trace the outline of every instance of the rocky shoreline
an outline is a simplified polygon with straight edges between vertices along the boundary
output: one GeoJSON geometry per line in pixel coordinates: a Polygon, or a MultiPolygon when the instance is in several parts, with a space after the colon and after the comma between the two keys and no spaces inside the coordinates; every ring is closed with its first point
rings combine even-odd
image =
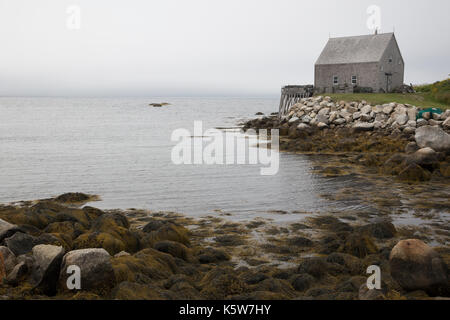
{"type": "Polygon", "coordinates": [[[394,103],[372,106],[364,102],[334,102],[328,97],[303,98],[301,102],[291,107],[287,116],[279,117],[274,115],[267,117],[260,117],[249,121],[243,124],[244,131],[251,129],[278,129],[280,136],[280,149],[283,151],[312,154],[358,154],[358,163],[376,168],[382,173],[395,176],[401,181],[414,182],[428,181],[434,177],[446,179],[450,177],[450,109],[442,113],[428,112],[414,106],[394,103]],[[417,118],[420,111],[421,118],[417,118]]]}
{"type": "Polygon", "coordinates": [[[58,198],[0,206],[0,299],[242,299],[247,300],[278,299],[440,299],[450,296],[447,265],[450,261],[450,248],[446,245],[432,249],[420,240],[407,240],[411,230],[396,227],[385,219],[363,224],[330,214],[316,216],[288,225],[277,225],[268,220],[258,219],[244,223],[234,223],[221,216],[210,216],[199,219],[188,218],[180,214],[137,210],[112,210],[104,211],[72,202],[80,199],[80,194],[65,194],[62,203],[58,198]],[[371,265],[380,266],[382,273],[382,289],[368,291],[366,268],[371,265]],[[68,267],[75,265],[81,269],[81,289],[70,290],[67,286],[69,276],[68,267]]]}

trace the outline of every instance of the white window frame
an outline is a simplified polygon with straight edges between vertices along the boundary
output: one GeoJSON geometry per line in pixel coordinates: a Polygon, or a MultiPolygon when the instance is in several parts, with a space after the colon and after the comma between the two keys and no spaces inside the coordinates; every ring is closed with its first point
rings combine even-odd
{"type": "Polygon", "coordinates": [[[352,85],[357,85],[357,79],[358,79],[356,75],[354,75],[351,77],[351,81],[352,85]]]}
{"type": "Polygon", "coordinates": [[[333,76],[333,85],[335,86],[339,85],[339,77],[337,76],[333,76]]]}

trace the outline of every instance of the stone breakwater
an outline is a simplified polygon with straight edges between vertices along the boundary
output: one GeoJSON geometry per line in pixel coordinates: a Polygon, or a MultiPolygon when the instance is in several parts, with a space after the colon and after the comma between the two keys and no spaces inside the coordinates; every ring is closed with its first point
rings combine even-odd
{"type": "Polygon", "coordinates": [[[344,102],[346,101],[335,102],[329,97],[315,97],[302,99],[300,103],[293,105],[289,111],[287,116],[281,118],[281,128],[286,129],[296,124],[299,129],[315,126],[321,129],[328,128],[337,128],[341,127],[352,128],[356,131],[368,131],[380,129],[386,130],[392,132],[403,132],[407,134],[414,133],[416,129],[427,125],[450,130],[450,109],[441,114],[427,112],[423,113],[421,118],[417,119],[418,113],[421,109],[411,105],[392,103],[381,105],[372,106],[365,101],[359,102],[344,102]]]}
{"type": "Polygon", "coordinates": [[[433,178],[450,178],[450,109],[440,114],[429,112],[422,112],[420,119],[417,114],[422,110],[414,106],[394,103],[373,106],[364,101],[360,102],[334,102],[328,97],[314,97],[303,99],[299,103],[291,107],[287,116],[280,118],[276,116],[262,117],[245,122],[242,129],[279,129],[281,139],[279,148],[284,151],[322,154],[333,153],[358,154],[360,164],[376,168],[382,173],[396,176],[401,180],[414,182],[427,181],[433,178]]]}

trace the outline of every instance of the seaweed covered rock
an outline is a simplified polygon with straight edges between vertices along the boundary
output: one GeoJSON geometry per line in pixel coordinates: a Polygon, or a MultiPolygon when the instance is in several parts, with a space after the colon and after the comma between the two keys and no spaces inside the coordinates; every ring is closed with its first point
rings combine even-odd
{"type": "Polygon", "coordinates": [[[57,202],[70,204],[83,203],[90,201],[93,197],[89,195],[82,193],[65,193],[55,198],[56,203],[57,202]]]}
{"type": "Polygon", "coordinates": [[[135,252],[139,250],[140,246],[139,238],[137,234],[129,229],[129,223],[126,217],[117,213],[108,213],[100,216],[92,222],[89,231],[79,236],[74,240],[73,245],[74,249],[93,248],[103,248],[109,252],[112,255],[116,254],[122,251],[135,252]]]}
{"type": "Polygon", "coordinates": [[[400,285],[404,289],[408,291],[423,290],[433,295],[441,295],[446,296],[450,295],[450,285],[448,277],[448,268],[436,251],[418,239],[401,240],[392,250],[389,259],[391,275],[400,285]]]}
{"type": "Polygon", "coordinates": [[[155,244],[154,247],[157,250],[162,252],[167,253],[177,258],[183,259],[183,260],[187,261],[191,260],[191,253],[189,248],[182,244],[181,243],[167,240],[163,240],[165,241],[160,241],[155,244]]]}
{"type": "Polygon", "coordinates": [[[315,281],[314,277],[308,274],[305,273],[303,274],[294,275],[290,280],[292,285],[295,290],[299,291],[303,291],[307,290],[313,285],[315,281]]]}
{"type": "Polygon", "coordinates": [[[59,281],[59,288],[63,291],[67,290],[67,283],[68,279],[71,275],[68,271],[68,266],[76,266],[80,268],[81,278],[81,290],[96,292],[100,294],[107,294],[115,285],[115,277],[114,270],[111,263],[111,257],[105,249],[83,249],[68,252],[63,258],[61,266],[59,281]]]}
{"type": "Polygon", "coordinates": [[[344,242],[339,249],[338,252],[350,254],[359,258],[363,258],[368,255],[377,253],[378,249],[377,247],[370,237],[364,234],[360,234],[354,233],[356,234],[351,234],[346,238],[344,242]]]}
{"type": "Polygon", "coordinates": [[[217,267],[206,273],[200,282],[201,294],[205,296],[206,299],[222,300],[230,296],[241,294],[245,293],[248,289],[248,285],[238,277],[234,269],[227,267],[217,267]]]}
{"type": "Polygon", "coordinates": [[[173,224],[169,222],[165,223],[157,221],[159,222],[151,222],[143,227],[144,234],[141,240],[143,247],[153,247],[155,243],[160,241],[167,240],[171,241],[178,242],[186,246],[190,245],[189,235],[189,231],[185,227],[173,224]]]}
{"type": "Polygon", "coordinates": [[[224,250],[212,248],[213,247],[206,247],[198,251],[197,256],[199,262],[203,264],[216,263],[230,260],[231,258],[224,250]]]}
{"type": "Polygon", "coordinates": [[[166,279],[178,271],[177,265],[173,256],[150,248],[139,251],[139,252],[134,255],[122,256],[112,259],[112,265],[118,282],[128,281],[131,282],[135,282],[139,279],[145,282],[150,282],[154,280],[159,280],[166,279]]]}
{"type": "Polygon", "coordinates": [[[307,258],[302,261],[299,266],[297,272],[300,274],[305,274],[303,273],[309,274],[315,277],[316,278],[321,278],[327,274],[328,270],[328,265],[325,259],[324,258],[314,257],[310,257],[312,258],[307,258]]]}
{"type": "Polygon", "coordinates": [[[363,226],[358,228],[358,232],[359,231],[363,233],[367,233],[369,235],[378,239],[388,239],[393,238],[396,234],[397,232],[395,227],[391,222],[385,221],[381,221],[379,222],[378,222],[363,226]]]}
{"type": "Polygon", "coordinates": [[[167,300],[169,295],[167,292],[155,286],[147,284],[142,284],[125,281],[122,282],[113,290],[112,295],[114,299],[123,300],[167,300]]]}

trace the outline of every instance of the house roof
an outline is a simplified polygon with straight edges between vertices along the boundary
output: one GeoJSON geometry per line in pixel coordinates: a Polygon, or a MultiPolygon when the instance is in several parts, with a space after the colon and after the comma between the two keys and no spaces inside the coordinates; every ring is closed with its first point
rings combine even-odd
{"type": "Polygon", "coordinates": [[[376,62],[380,61],[392,38],[395,38],[394,33],[385,33],[383,34],[379,34],[358,36],[334,38],[330,38],[328,42],[317,61],[315,65],[338,64],[359,63],[376,62]]]}

